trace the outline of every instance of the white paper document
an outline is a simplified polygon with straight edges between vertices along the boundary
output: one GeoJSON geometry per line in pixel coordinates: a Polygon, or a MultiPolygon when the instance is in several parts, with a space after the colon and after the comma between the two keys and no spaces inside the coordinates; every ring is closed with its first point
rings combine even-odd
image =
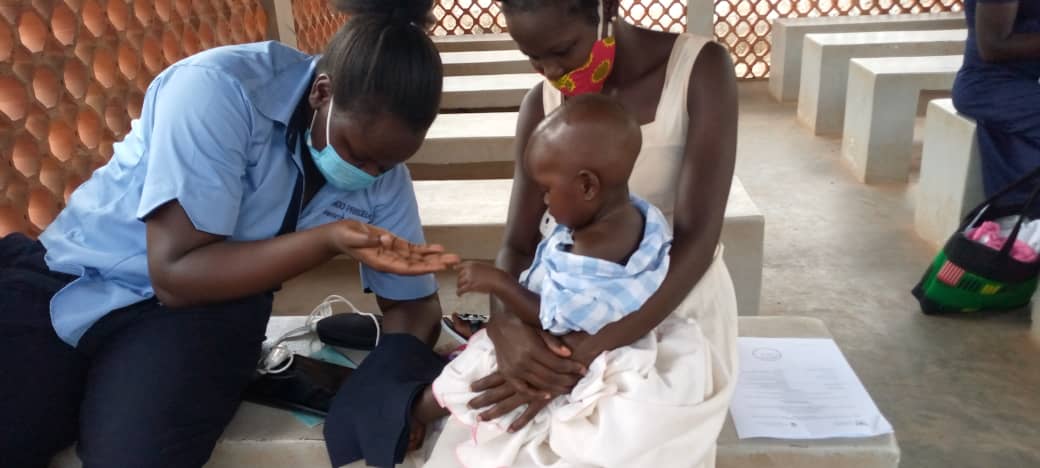
{"type": "Polygon", "coordinates": [[[740,357],[740,371],[731,407],[731,413],[740,439],[760,437],[784,439],[808,439],[870,437],[892,432],[892,427],[879,410],[833,340],[828,339],[774,338],[739,337],[738,342],[740,357]]]}

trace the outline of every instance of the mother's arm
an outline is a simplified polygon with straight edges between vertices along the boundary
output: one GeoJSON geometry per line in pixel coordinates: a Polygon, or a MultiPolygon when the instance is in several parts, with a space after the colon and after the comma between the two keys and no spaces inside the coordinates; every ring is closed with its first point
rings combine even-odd
{"type": "Polygon", "coordinates": [[[1014,27],[1019,8],[1019,1],[987,2],[980,1],[977,6],[975,21],[976,36],[980,57],[986,62],[997,63],[1015,60],[1040,60],[1040,33],[1014,33],[1014,27]]]}
{"type": "MultiPolygon", "coordinates": [[[[499,373],[514,389],[531,394],[565,394],[576,384],[583,371],[583,365],[557,354],[567,354],[560,341],[538,328],[525,324],[498,300],[492,299],[491,319],[488,325],[488,333],[497,351],[499,373]],[[555,354],[550,347],[557,349],[555,354]]],[[[537,84],[526,96],[521,105],[515,139],[515,169],[509,210],[503,244],[495,265],[516,279],[531,264],[540,236],[539,226],[545,207],[541,191],[526,174],[523,157],[528,139],[544,116],[541,85],[537,84]]]]}
{"type": "Polygon", "coordinates": [[[579,361],[588,362],[602,351],[629,345],[647,334],[675,310],[699,281],[712,263],[721,232],[734,169],[737,141],[738,98],[735,77],[728,51],[717,43],[709,43],[701,51],[692,70],[687,103],[689,122],[684,160],[682,164],[674,214],[674,236],[669,270],[661,286],[638,311],[605,327],[574,353],[579,361]]]}

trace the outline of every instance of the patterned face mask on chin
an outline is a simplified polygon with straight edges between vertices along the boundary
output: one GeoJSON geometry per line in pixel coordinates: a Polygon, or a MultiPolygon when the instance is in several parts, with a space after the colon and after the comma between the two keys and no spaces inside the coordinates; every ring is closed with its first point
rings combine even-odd
{"type": "Polygon", "coordinates": [[[599,11],[600,23],[597,27],[600,37],[593,45],[586,63],[580,67],[551,82],[554,87],[561,91],[564,96],[569,97],[590,93],[597,93],[601,91],[612,70],[616,52],[616,41],[612,34],[612,24],[607,20],[602,2],[600,2],[599,11]]]}

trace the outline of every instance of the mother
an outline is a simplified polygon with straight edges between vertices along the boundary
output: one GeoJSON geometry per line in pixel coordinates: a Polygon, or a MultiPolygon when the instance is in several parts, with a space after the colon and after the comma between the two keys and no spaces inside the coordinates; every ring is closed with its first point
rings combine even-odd
{"type": "MultiPolygon", "coordinates": [[[[987,195],[991,195],[1036,167],[1040,166],[1040,46],[1040,2],[1013,0],[966,0],[965,8],[969,32],[963,66],[958,75],[953,88],[953,101],[957,110],[979,121],[977,135],[982,165],[984,188],[987,195]]],[[[1011,201],[1023,201],[1029,191],[1028,187],[1011,201]]]]}
{"type": "MultiPolygon", "coordinates": [[[[539,329],[525,325],[499,304],[494,303],[488,332],[496,347],[500,370],[477,384],[485,393],[471,403],[477,407],[487,407],[486,418],[494,418],[527,405],[516,424],[523,425],[548,403],[543,394],[559,395],[570,391],[581,375],[581,370],[603,351],[631,344],[657,326],[665,317],[676,312],[698,321],[712,345],[717,365],[705,403],[691,412],[690,431],[659,442],[659,448],[684,440],[683,457],[692,466],[714,466],[714,441],[724,420],[732,385],[735,362],[736,306],[731,283],[721,259],[719,240],[734,168],[737,125],[737,91],[728,51],[718,44],[689,34],[678,35],[639,28],[617,18],[618,0],[501,0],[510,34],[547,82],[536,85],[522,101],[517,131],[516,168],[505,241],[498,257],[497,266],[517,276],[530,265],[546,219],[543,198],[522,165],[526,142],[537,124],[569,95],[585,92],[601,92],[615,97],[641,123],[644,144],[629,184],[633,192],[657,205],[673,222],[675,231],[671,267],[660,289],[635,313],[590,337],[571,335],[560,340],[539,329]]],[[[431,461],[432,466],[450,460],[449,450],[462,434],[449,422],[431,461]]]]}

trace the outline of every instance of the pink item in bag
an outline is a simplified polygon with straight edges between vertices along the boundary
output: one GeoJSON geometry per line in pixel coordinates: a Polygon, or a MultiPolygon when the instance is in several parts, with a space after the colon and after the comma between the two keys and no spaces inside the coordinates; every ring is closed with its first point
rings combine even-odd
{"type": "MultiPolygon", "coordinates": [[[[986,221],[977,228],[970,231],[967,235],[968,239],[987,246],[995,250],[1001,250],[1007,241],[1007,235],[1002,232],[999,224],[992,221],[986,221]]],[[[1023,263],[1032,263],[1038,260],[1038,252],[1024,242],[1016,239],[1011,251],[1011,257],[1023,263]]]]}

